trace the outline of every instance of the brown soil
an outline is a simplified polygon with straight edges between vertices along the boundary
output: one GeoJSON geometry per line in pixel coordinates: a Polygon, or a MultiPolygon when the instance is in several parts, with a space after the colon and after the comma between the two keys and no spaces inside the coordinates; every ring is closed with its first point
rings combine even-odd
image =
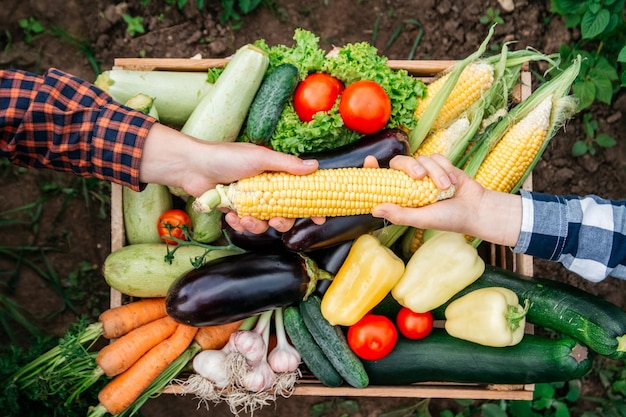
{"type": "MultiPolygon", "coordinates": [[[[138,0],[125,2],[65,0],[29,1],[9,0],[3,2],[0,17],[2,23],[0,67],[15,67],[40,73],[50,67],[57,67],[89,80],[95,80],[96,72],[79,46],[88,46],[101,70],[110,69],[115,57],[190,57],[200,53],[203,57],[225,57],[245,43],[264,38],[268,44],[291,44],[294,28],[301,27],[316,33],[326,48],[353,42],[369,41],[390,59],[406,59],[418,34],[417,19],[423,28],[423,35],[413,59],[461,59],[475,50],[487,33],[487,26],[478,22],[489,7],[502,9],[496,0],[433,1],[387,0],[277,0],[272,9],[265,7],[243,17],[239,29],[219,24],[220,2],[207,2],[206,10],[198,11],[193,0],[181,11],[160,1],[152,0],[145,6],[138,0]],[[57,28],[69,36],[42,34],[28,43],[17,20],[30,17],[40,22],[47,29],[57,28]],[[126,33],[122,13],[144,17],[145,34],[133,37],[126,33]],[[386,44],[401,23],[405,23],[397,39],[386,49],[386,44]]],[[[32,203],[43,193],[43,186],[57,185],[44,194],[51,198],[43,213],[42,229],[37,231],[38,243],[55,242],[60,253],[50,253],[49,257],[63,284],[67,286],[67,276],[86,261],[86,276],[96,275],[74,302],[78,312],[92,314],[107,306],[106,286],[98,276],[99,269],[110,248],[110,218],[98,216],[99,203],[92,198],[87,209],[83,197],[73,198],[65,205],[64,192],[77,180],[72,176],[44,171],[26,171],[8,168],[1,171],[0,211],[32,203]]],[[[575,118],[553,140],[533,174],[533,189],[549,193],[582,195],[592,193],[615,199],[624,199],[625,161],[626,96],[623,88],[610,106],[594,105],[593,111],[602,132],[617,139],[618,147],[598,151],[596,155],[572,158],[571,148],[574,141],[585,137],[581,118],[575,118]]],[[[545,53],[557,52],[560,44],[577,39],[580,34],[566,29],[561,19],[549,13],[549,1],[517,0],[513,11],[500,13],[505,23],[498,26],[492,44],[516,40],[515,48],[533,47],[545,53]]],[[[64,306],[51,287],[24,267],[12,296],[52,334],[61,334],[77,317],[69,311],[49,317],[64,306]]],[[[554,263],[535,261],[535,274],[571,283],[626,308],[626,281],[609,278],[598,284],[586,282],[554,263]]],[[[196,400],[168,395],[148,402],[142,411],[142,415],[158,417],[183,413],[209,415],[205,410],[196,411],[196,400]]],[[[254,415],[305,415],[309,407],[326,399],[317,397],[298,397],[281,400],[254,415]]],[[[358,416],[374,416],[401,405],[414,404],[417,400],[360,398],[358,416]]],[[[1,245],[30,244],[31,228],[25,225],[7,229],[0,239],[1,245]]],[[[601,396],[604,389],[591,377],[584,384],[584,395],[601,396]]],[[[454,406],[448,401],[432,400],[431,409],[454,406]]],[[[211,415],[230,415],[227,408],[219,406],[211,410],[211,415]]],[[[8,261],[0,258],[0,271],[8,261]]],[[[579,407],[594,407],[581,401],[579,407]]]]}

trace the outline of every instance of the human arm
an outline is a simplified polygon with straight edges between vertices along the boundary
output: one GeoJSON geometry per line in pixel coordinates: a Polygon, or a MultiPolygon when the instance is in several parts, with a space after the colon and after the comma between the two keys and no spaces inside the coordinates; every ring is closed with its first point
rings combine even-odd
{"type": "Polygon", "coordinates": [[[626,201],[607,200],[594,195],[582,196],[561,196],[532,192],[521,190],[523,209],[523,215],[520,239],[512,250],[539,258],[559,262],[567,269],[593,282],[598,282],[610,275],[617,278],[626,279],[626,201]]]}
{"type": "MultiPolygon", "coordinates": [[[[115,102],[109,95],[87,82],[57,69],[51,69],[41,76],[17,70],[0,70],[0,156],[6,157],[16,165],[37,168],[47,168],[70,173],[84,177],[93,177],[139,190],[147,183],[155,183],[182,188],[195,197],[218,183],[226,183],[267,170],[278,170],[298,174],[310,173],[318,167],[316,161],[304,161],[294,156],[275,152],[255,145],[243,143],[215,143],[199,141],[157,122],[154,118],[115,102]]],[[[240,219],[230,212],[226,218],[234,227],[260,233],[268,227],[268,223],[250,218],[240,219]]],[[[288,229],[294,222],[278,218],[270,220],[269,224],[281,231],[288,229]]]]}
{"type": "Polygon", "coordinates": [[[450,183],[455,185],[455,196],[422,208],[402,208],[392,204],[381,204],[374,209],[373,215],[385,218],[393,223],[412,226],[423,229],[446,230],[471,235],[493,243],[511,247],[513,251],[561,263],[565,268],[591,281],[598,282],[609,275],[626,280],[626,202],[602,199],[596,196],[559,196],[521,190],[519,194],[507,194],[486,189],[438,154],[431,158],[423,157],[416,159],[404,156],[395,158],[391,162],[393,168],[401,169],[418,178],[428,175],[441,188],[446,189],[450,183]]]}
{"type": "Polygon", "coordinates": [[[404,156],[396,157],[389,163],[393,169],[401,169],[417,179],[428,175],[440,189],[448,189],[452,183],[455,188],[455,194],[453,198],[440,201],[435,204],[417,208],[402,208],[393,204],[381,204],[375,207],[372,214],[377,217],[382,217],[395,224],[412,226],[417,228],[443,230],[466,234],[494,243],[512,247],[517,243],[522,221],[522,203],[519,195],[496,192],[485,188],[471,178],[463,171],[455,167],[444,157],[440,155],[415,158],[404,156]]]}

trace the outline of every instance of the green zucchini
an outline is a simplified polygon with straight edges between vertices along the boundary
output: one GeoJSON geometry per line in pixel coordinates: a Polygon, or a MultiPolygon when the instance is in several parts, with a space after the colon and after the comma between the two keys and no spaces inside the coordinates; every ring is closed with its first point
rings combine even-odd
{"type": "Polygon", "coordinates": [[[523,384],[566,381],[582,377],[590,371],[593,362],[586,347],[570,337],[552,339],[531,334],[526,334],[520,343],[514,346],[502,347],[489,347],[455,338],[447,334],[444,329],[436,328],[426,338],[415,341],[400,337],[393,351],[383,359],[376,361],[362,361],[372,384],[389,385],[404,385],[420,382],[444,382],[499,384],[523,384]]]}
{"type": "MultiPolygon", "coordinates": [[[[174,258],[171,264],[163,260],[167,252],[167,245],[163,243],[146,243],[125,246],[110,253],[105,259],[102,270],[105,280],[109,286],[124,294],[139,297],[165,297],[172,282],[192,268],[191,259],[204,255],[205,249],[199,246],[189,245],[182,246],[176,250],[174,258]]],[[[205,262],[240,252],[225,250],[212,250],[205,256],[205,262]]]]}
{"type": "Polygon", "coordinates": [[[303,362],[314,376],[325,386],[336,387],[343,383],[343,379],[335,369],[311,335],[304,322],[298,307],[294,306],[290,306],[284,309],[284,321],[285,329],[291,341],[296,349],[300,354],[303,362]]]}
{"type": "Polygon", "coordinates": [[[110,94],[112,98],[121,103],[125,103],[133,96],[142,93],[154,98],[154,105],[162,123],[182,126],[205,95],[213,88],[213,84],[208,82],[207,72],[163,71],[140,71],[117,69],[102,72],[95,80],[95,85],[110,94]]]}
{"type": "Polygon", "coordinates": [[[159,216],[164,212],[173,207],[173,199],[168,187],[160,184],[147,184],[144,190],[138,192],[126,187],[122,187],[122,201],[124,225],[127,244],[154,243],[162,243],[158,233],[157,225],[159,216]]]}
{"type": "Polygon", "coordinates": [[[265,77],[251,105],[246,124],[246,133],[249,140],[253,143],[261,145],[267,145],[275,129],[279,119],[287,102],[292,95],[298,82],[299,76],[298,69],[292,64],[285,63],[278,66],[268,74],[265,77]]]}
{"type": "Polygon", "coordinates": [[[232,142],[236,140],[246,119],[251,104],[261,84],[269,63],[268,53],[248,43],[237,50],[217,79],[213,87],[202,99],[182,127],[181,132],[201,140],[220,142],[232,142]]]}
{"type": "Polygon", "coordinates": [[[331,325],[323,316],[320,309],[321,301],[319,297],[315,295],[311,295],[307,299],[300,302],[300,310],[305,324],[315,341],[324,353],[335,369],[343,378],[350,385],[357,388],[363,388],[367,387],[369,383],[369,379],[361,361],[351,350],[343,333],[340,327],[331,325]]]}
{"type": "MultiPolygon", "coordinates": [[[[495,266],[487,266],[482,276],[469,286],[453,297],[455,299],[472,290],[488,286],[502,286],[515,292],[522,301],[527,299],[531,302],[526,318],[527,322],[550,329],[578,340],[598,354],[614,359],[626,358],[626,311],[602,298],[565,283],[538,277],[526,277],[495,266]]],[[[434,314],[440,317],[445,305],[434,314]]]]}
{"type": "Polygon", "coordinates": [[[193,209],[192,205],[195,198],[190,196],[186,201],[185,210],[190,218],[192,226],[190,235],[193,240],[203,243],[211,243],[223,236],[222,227],[222,223],[223,213],[218,210],[214,210],[208,213],[200,212],[193,209]]]}

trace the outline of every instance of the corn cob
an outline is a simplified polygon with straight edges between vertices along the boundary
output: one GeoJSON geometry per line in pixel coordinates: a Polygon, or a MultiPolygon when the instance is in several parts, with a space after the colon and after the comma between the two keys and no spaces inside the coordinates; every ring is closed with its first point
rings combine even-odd
{"type": "Polygon", "coordinates": [[[542,147],[548,133],[552,108],[552,97],[547,97],[523,119],[510,128],[504,136],[498,142],[478,168],[475,179],[486,188],[509,193],[527,171],[542,147]]]}
{"type": "MultiPolygon", "coordinates": [[[[484,62],[476,62],[468,65],[462,72],[457,83],[451,93],[447,98],[437,117],[430,128],[434,131],[436,131],[447,126],[456,119],[475,102],[479,100],[482,96],[492,85],[494,81],[494,69],[492,65],[484,62]]],[[[428,85],[426,98],[420,101],[414,115],[419,119],[448,78],[449,74],[446,74],[436,80],[428,85]]]]}
{"type": "Polygon", "coordinates": [[[437,131],[426,137],[418,149],[413,155],[415,157],[423,155],[426,156],[430,156],[436,153],[447,156],[448,152],[460,138],[462,138],[470,125],[469,119],[465,117],[461,117],[448,126],[437,131]]]}
{"type": "Polygon", "coordinates": [[[402,171],[382,168],[339,168],[318,170],[311,174],[302,176],[276,172],[268,172],[233,183],[228,186],[219,186],[207,192],[194,201],[194,209],[201,212],[206,212],[218,207],[225,207],[237,212],[241,216],[250,215],[262,220],[267,220],[274,217],[297,218],[320,216],[328,217],[367,214],[378,204],[386,202],[394,203],[404,207],[420,207],[452,196],[454,192],[453,187],[443,191],[439,190],[428,177],[417,181],[402,171]]]}

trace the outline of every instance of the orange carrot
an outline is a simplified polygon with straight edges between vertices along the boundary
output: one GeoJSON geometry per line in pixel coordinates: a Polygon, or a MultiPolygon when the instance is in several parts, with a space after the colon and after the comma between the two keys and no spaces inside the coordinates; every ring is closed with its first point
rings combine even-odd
{"type": "Polygon", "coordinates": [[[107,376],[114,376],[119,374],[126,370],[148,351],[159,343],[172,335],[179,324],[172,318],[165,316],[135,329],[117,339],[100,350],[96,358],[96,363],[107,376]]]}
{"type": "Polygon", "coordinates": [[[223,348],[229,340],[231,334],[239,328],[243,320],[221,325],[209,326],[199,328],[194,340],[202,347],[202,350],[215,350],[223,348]]]}
{"type": "Polygon", "coordinates": [[[100,391],[98,398],[100,405],[106,409],[109,413],[115,415],[120,413],[130,406],[141,394],[167,367],[173,361],[187,349],[192,342],[199,328],[179,324],[172,336],[153,347],[127,370],[113,379],[100,391]]]}
{"type": "Polygon", "coordinates": [[[142,325],[166,316],[165,301],[164,297],[158,298],[146,298],[106,310],[100,315],[99,320],[103,327],[103,337],[110,339],[117,338],[142,325]]]}

